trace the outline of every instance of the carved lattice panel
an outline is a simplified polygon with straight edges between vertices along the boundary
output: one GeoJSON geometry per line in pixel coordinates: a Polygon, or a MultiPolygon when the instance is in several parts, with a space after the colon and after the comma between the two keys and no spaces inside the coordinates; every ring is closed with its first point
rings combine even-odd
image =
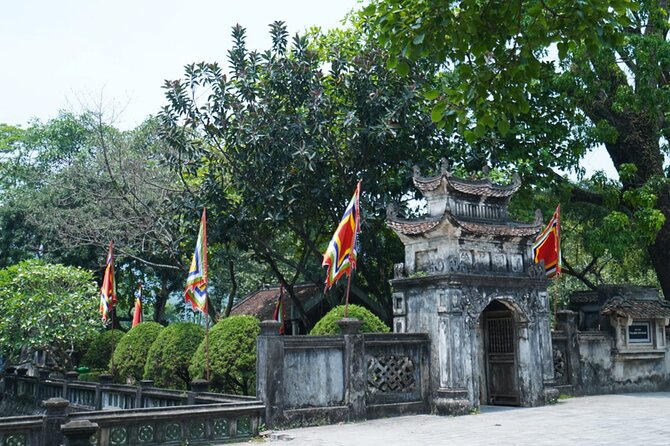
{"type": "Polygon", "coordinates": [[[181,426],[176,423],[172,423],[165,426],[164,436],[167,441],[177,441],[181,440],[181,426]]]}
{"type": "Polygon", "coordinates": [[[226,419],[218,419],[213,422],[213,434],[215,439],[219,439],[226,438],[230,435],[229,432],[229,421],[226,419]]]}
{"type": "Polygon", "coordinates": [[[115,427],[111,429],[110,438],[110,443],[112,446],[121,445],[128,445],[128,440],[127,429],[123,427],[115,427]]]}
{"type": "Polygon", "coordinates": [[[251,419],[250,417],[242,417],[237,420],[237,435],[240,436],[244,436],[251,435],[252,432],[251,419]]]}
{"type": "Polygon", "coordinates": [[[5,446],[25,446],[26,444],[26,438],[24,434],[15,434],[5,438],[4,445],[5,446]]]}
{"type": "Polygon", "coordinates": [[[154,442],[154,427],[151,425],[141,425],[138,429],[138,440],[140,444],[146,444],[154,442]]]}
{"type": "Polygon", "coordinates": [[[205,434],[205,426],[204,422],[194,422],[189,425],[189,438],[192,439],[200,439],[204,438],[205,434]]]}
{"type": "Polygon", "coordinates": [[[371,392],[406,392],[413,391],[415,387],[415,367],[413,361],[408,356],[399,356],[392,355],[388,356],[378,356],[369,358],[368,363],[368,387],[371,392]]]}

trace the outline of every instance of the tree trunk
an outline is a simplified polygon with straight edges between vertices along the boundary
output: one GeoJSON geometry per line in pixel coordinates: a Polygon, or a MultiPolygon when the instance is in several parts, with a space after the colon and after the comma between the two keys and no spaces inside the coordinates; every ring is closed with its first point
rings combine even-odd
{"type": "Polygon", "coordinates": [[[170,290],[169,289],[169,282],[168,277],[164,274],[160,274],[160,289],[158,294],[156,300],[154,307],[154,314],[153,318],[155,322],[160,322],[163,316],[166,303],[169,297],[170,290]]]}
{"type": "Polygon", "coordinates": [[[670,300],[670,205],[670,192],[667,185],[664,188],[658,199],[657,206],[666,218],[666,221],[657,235],[653,244],[648,247],[648,252],[656,273],[662,290],[666,300],[670,300]]]}

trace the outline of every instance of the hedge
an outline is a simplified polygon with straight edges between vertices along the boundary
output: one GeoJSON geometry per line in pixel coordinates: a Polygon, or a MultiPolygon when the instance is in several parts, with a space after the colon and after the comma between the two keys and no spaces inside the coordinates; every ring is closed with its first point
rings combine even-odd
{"type": "MultiPolygon", "coordinates": [[[[252,316],[231,316],[218,322],[209,332],[210,388],[215,391],[227,393],[250,395],[255,393],[256,365],[256,339],[260,333],[259,320],[252,316]]],[[[189,370],[190,376],[195,379],[205,377],[205,340],[203,340],[193,356],[189,370]]]]}
{"type": "Polygon", "coordinates": [[[86,366],[92,369],[106,369],[109,363],[114,349],[118,345],[125,334],[126,333],[120,330],[105,330],[93,338],[79,365],[86,366]]]}
{"type": "Polygon", "coordinates": [[[152,379],[157,387],[172,388],[183,390],[188,388],[190,381],[189,368],[192,357],[204,337],[205,331],[200,325],[188,322],[171,324],[161,331],[149,350],[144,369],[144,379],[152,379]]]}
{"type": "Polygon", "coordinates": [[[143,322],[132,328],[120,341],[113,354],[113,359],[114,367],[110,364],[110,368],[116,382],[127,383],[135,383],[142,379],[144,374],[144,369],[149,349],[160,333],[163,328],[163,326],[155,322],[143,322]]]}
{"type": "MultiPolygon", "coordinates": [[[[390,331],[389,327],[380,319],[375,315],[364,307],[353,304],[348,305],[348,318],[356,318],[363,321],[359,331],[363,333],[368,333],[381,332],[385,333],[390,331]]],[[[344,306],[340,305],[333,308],[313,327],[309,334],[312,335],[331,335],[340,334],[340,329],[336,322],[343,318],[344,314],[344,306]]]]}

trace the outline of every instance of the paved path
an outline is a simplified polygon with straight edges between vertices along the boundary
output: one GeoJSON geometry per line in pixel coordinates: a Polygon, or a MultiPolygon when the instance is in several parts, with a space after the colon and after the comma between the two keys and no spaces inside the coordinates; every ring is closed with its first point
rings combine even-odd
{"type": "Polygon", "coordinates": [[[375,446],[452,445],[485,446],[492,445],[628,445],[670,445],[670,392],[591,396],[566,399],[554,405],[534,408],[512,408],[485,406],[479,414],[456,417],[444,417],[428,415],[409,416],[335,425],[295,429],[275,432],[273,436],[285,439],[261,441],[257,439],[253,443],[280,446],[375,446]]]}

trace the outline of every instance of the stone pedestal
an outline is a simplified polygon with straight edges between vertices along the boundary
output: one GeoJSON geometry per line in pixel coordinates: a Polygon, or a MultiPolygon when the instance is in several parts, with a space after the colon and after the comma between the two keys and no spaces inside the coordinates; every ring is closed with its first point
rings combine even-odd
{"type": "Polygon", "coordinates": [[[358,334],[360,328],[363,322],[356,318],[343,318],[336,322],[340,329],[342,335],[353,335],[358,334]]]}
{"type": "Polygon", "coordinates": [[[93,423],[88,420],[74,420],[76,421],[71,421],[61,426],[61,431],[65,437],[67,446],[91,446],[90,438],[97,433],[98,427],[98,423],[93,423]]]}

